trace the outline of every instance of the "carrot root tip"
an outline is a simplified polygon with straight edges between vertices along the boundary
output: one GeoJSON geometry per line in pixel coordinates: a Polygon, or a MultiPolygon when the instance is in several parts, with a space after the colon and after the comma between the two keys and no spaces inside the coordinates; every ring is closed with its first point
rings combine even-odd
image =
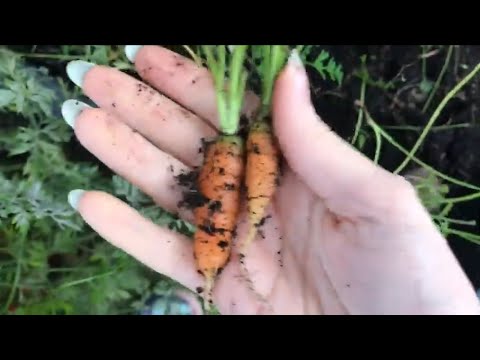
{"type": "Polygon", "coordinates": [[[242,244],[240,249],[240,253],[244,256],[241,257],[245,257],[247,252],[248,248],[253,241],[257,233],[257,231],[256,226],[252,225],[249,229],[249,230],[242,244]]]}
{"type": "Polygon", "coordinates": [[[253,294],[258,302],[262,305],[269,311],[273,313],[273,308],[266,297],[259,293],[255,288],[255,286],[249,274],[249,272],[246,265],[243,260],[245,257],[245,255],[241,253],[241,270],[243,273],[244,278],[247,284],[248,288],[253,294]]]}
{"type": "Polygon", "coordinates": [[[204,306],[207,311],[210,311],[213,304],[213,291],[215,275],[211,274],[207,274],[205,275],[204,294],[203,298],[204,304],[204,306]]]}

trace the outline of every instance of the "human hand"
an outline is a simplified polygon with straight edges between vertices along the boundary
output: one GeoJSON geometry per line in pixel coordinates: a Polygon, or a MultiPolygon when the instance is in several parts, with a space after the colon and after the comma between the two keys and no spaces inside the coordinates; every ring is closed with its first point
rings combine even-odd
{"type": "MultiPolygon", "coordinates": [[[[421,314],[480,313],[478,300],[472,287],[441,234],[437,230],[419,201],[412,186],[402,178],[391,174],[374,164],[338,137],[320,120],[310,102],[307,76],[297,57],[293,57],[276,82],[273,103],[273,125],[287,164],[266,222],[244,261],[257,291],[265,297],[275,314],[421,314]]],[[[192,214],[177,205],[182,195],[174,176],[201,164],[202,155],[198,150],[202,145],[202,138],[214,137],[217,123],[215,95],[209,72],[188,60],[159,46],[127,47],[127,53],[146,85],[114,69],[75,62],[68,66],[69,77],[100,107],[96,110],[69,100],[62,109],[65,119],[73,126],[77,137],[83,146],[114,171],[141,189],[159,205],[187,220],[192,220],[192,214]]],[[[176,280],[193,291],[203,285],[203,278],[196,271],[191,240],[168,229],[153,224],[126,204],[106,193],[95,191],[74,191],[68,198],[86,222],[105,239],[153,269],[176,280]]],[[[222,314],[248,314],[265,313],[266,309],[243,278],[235,248],[231,260],[217,280],[214,293],[214,302],[222,314]]],[[[256,96],[247,94],[244,113],[251,114],[258,104],[256,96]]],[[[240,239],[246,231],[246,212],[243,210],[237,234],[240,239]]]]}

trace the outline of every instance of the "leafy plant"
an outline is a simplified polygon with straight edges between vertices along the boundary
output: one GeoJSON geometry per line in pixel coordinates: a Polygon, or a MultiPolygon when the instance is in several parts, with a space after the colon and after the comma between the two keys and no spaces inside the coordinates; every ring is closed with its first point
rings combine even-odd
{"type": "Polygon", "coordinates": [[[66,61],[78,58],[123,69],[132,69],[124,55],[122,46],[90,46],[61,46],[43,53],[14,51],[4,47],[0,49],[0,151],[2,157],[0,164],[0,311],[4,313],[27,314],[102,314],[135,313],[152,290],[160,284],[165,288],[177,287],[176,283],[151,271],[121,251],[114,248],[89,229],[66,201],[68,192],[75,188],[93,188],[107,191],[119,197],[124,197],[154,221],[186,233],[191,230],[188,225],[150,203],[145,195],[119,177],[107,174],[99,169],[99,163],[83,159],[87,153],[72,154],[75,142],[72,131],[61,117],[60,106],[67,98],[82,98],[80,91],[64,78],[52,76],[47,66],[37,65],[43,61],[66,66],[66,61]]]}
{"type": "Polygon", "coordinates": [[[336,82],[340,86],[342,85],[344,74],[342,65],[337,63],[333,57],[331,56],[329,52],[323,49],[320,52],[313,60],[310,60],[310,56],[313,51],[314,47],[313,45],[308,45],[299,47],[300,55],[305,65],[309,65],[313,67],[322,77],[325,81],[327,79],[327,75],[330,80],[336,82]]]}

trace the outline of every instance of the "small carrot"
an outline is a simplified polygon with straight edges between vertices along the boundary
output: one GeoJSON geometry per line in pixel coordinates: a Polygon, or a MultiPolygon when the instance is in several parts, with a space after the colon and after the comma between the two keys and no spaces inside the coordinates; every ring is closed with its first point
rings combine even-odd
{"type": "Polygon", "coordinates": [[[232,248],[232,242],[240,209],[240,193],[244,172],[244,141],[238,134],[240,118],[247,78],[247,74],[243,67],[247,45],[234,47],[229,68],[229,80],[228,89],[225,89],[225,78],[227,67],[226,50],[225,46],[219,46],[215,48],[208,46],[203,47],[206,57],[206,62],[212,73],[215,87],[220,126],[220,134],[207,146],[204,157],[204,161],[200,169],[197,186],[200,193],[206,201],[194,211],[196,230],[194,237],[194,254],[198,270],[205,278],[204,301],[206,309],[210,308],[214,283],[216,278],[229,261],[232,248]]]}
{"type": "Polygon", "coordinates": [[[247,196],[248,228],[246,235],[240,247],[239,254],[242,271],[251,291],[253,292],[259,302],[267,306],[271,312],[272,308],[264,296],[257,292],[249,274],[245,261],[249,247],[258,233],[258,229],[264,221],[266,212],[268,207],[271,203],[274,195],[277,188],[280,175],[280,152],[275,141],[270,123],[265,118],[254,122],[251,126],[247,139],[246,151],[247,155],[244,184],[246,188],[247,196]]]}
{"type": "Polygon", "coordinates": [[[240,252],[244,258],[248,247],[256,236],[258,228],[263,221],[267,208],[270,204],[273,197],[278,186],[278,181],[280,174],[280,152],[275,141],[270,123],[266,120],[259,120],[252,124],[249,133],[247,141],[247,155],[245,175],[245,184],[247,192],[247,207],[248,211],[249,225],[246,237],[243,242],[240,252]]]}
{"type": "Polygon", "coordinates": [[[248,249],[258,232],[258,228],[264,220],[267,209],[270,204],[277,189],[280,176],[280,158],[281,154],[274,137],[271,122],[271,103],[274,83],[277,76],[286,59],[286,54],[284,46],[274,45],[270,46],[263,45],[253,48],[253,53],[260,59],[259,72],[262,84],[262,92],[261,97],[262,105],[256,119],[250,127],[246,146],[247,154],[244,184],[247,190],[248,227],[246,235],[240,247],[240,256],[242,269],[251,289],[262,303],[268,303],[262,295],[255,291],[253,284],[249,277],[245,259],[248,249]]]}
{"type": "Polygon", "coordinates": [[[232,247],[232,243],[239,211],[240,193],[244,171],[244,161],[243,157],[244,147],[242,138],[235,136],[219,136],[214,143],[209,144],[205,153],[204,163],[199,174],[198,183],[199,191],[206,200],[202,206],[195,209],[195,223],[197,227],[194,237],[194,253],[199,272],[205,277],[204,297],[206,306],[212,302],[211,293],[216,276],[220,273],[227,263],[230,257],[232,247]]]}
{"type": "Polygon", "coordinates": [[[274,82],[286,59],[286,52],[284,47],[279,45],[260,45],[252,49],[254,54],[260,59],[259,72],[262,84],[262,91],[261,96],[262,106],[254,122],[250,128],[247,140],[247,154],[245,183],[247,190],[247,201],[249,221],[249,227],[240,252],[244,258],[248,247],[256,236],[257,230],[263,219],[267,208],[271,202],[278,185],[280,173],[280,152],[275,141],[271,124],[271,105],[274,82]]]}

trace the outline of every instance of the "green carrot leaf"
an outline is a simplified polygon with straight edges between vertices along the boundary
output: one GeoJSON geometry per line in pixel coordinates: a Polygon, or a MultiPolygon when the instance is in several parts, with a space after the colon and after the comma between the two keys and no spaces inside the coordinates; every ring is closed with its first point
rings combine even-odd
{"type": "Polygon", "coordinates": [[[206,60],[207,66],[211,72],[214,80],[217,100],[217,105],[221,131],[226,134],[236,134],[238,130],[241,109],[243,104],[244,94],[246,84],[247,74],[244,68],[244,63],[246,55],[247,45],[231,46],[233,54],[227,58],[226,45],[210,46],[204,45],[202,47],[206,56],[206,60]],[[229,78],[229,85],[225,84],[225,80],[228,72],[229,78]]]}

